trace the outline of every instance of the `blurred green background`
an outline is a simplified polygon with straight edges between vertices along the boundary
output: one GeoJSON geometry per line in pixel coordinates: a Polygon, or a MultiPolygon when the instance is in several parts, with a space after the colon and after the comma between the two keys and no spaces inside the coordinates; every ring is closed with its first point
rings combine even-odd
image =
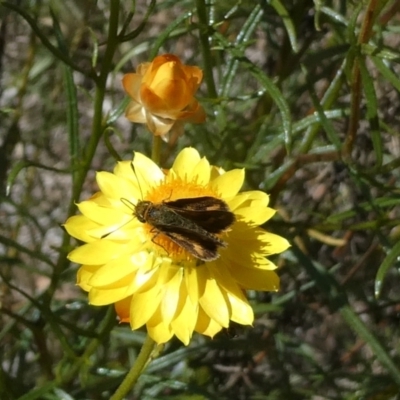
{"type": "Polygon", "coordinates": [[[120,78],[157,54],[174,53],[187,64],[201,66],[205,77],[197,97],[208,113],[205,125],[186,125],[184,136],[175,143],[162,144],[162,166],[168,168],[180,148],[193,145],[214,164],[228,169],[246,167],[246,190],[259,189],[271,194],[271,205],[279,212],[264,228],[288,238],[293,247],[274,261],[280,266],[281,290],[277,293],[248,293],[257,317],[253,327],[234,326],[211,340],[196,334],[187,348],[177,340],[168,343],[159,358],[152,362],[127,399],[286,399],[399,399],[400,382],[400,281],[398,272],[400,251],[400,96],[400,0],[361,1],[287,0],[230,1],[224,0],[105,1],[101,0],[0,1],[0,380],[0,400],[109,399],[136,358],[146,331],[131,331],[127,325],[118,325],[112,307],[89,307],[86,294],[74,285],[77,266],[67,262],[66,255],[74,244],[60,226],[76,210],[75,202],[95,193],[94,171],[112,169],[115,162],[111,149],[127,160],[135,150],[150,155],[152,138],[144,126],[130,124],[122,114],[126,101],[120,78]]]}

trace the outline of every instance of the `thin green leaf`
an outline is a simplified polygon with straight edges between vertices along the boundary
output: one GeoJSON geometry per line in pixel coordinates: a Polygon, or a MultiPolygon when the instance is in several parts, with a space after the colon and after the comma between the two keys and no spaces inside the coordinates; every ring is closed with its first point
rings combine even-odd
{"type": "Polygon", "coordinates": [[[356,313],[348,306],[344,306],[340,311],[343,318],[349,326],[360,338],[366,342],[373,352],[376,358],[387,370],[397,385],[400,385],[400,371],[397,365],[393,362],[392,358],[387,350],[383,346],[375,335],[372,334],[370,330],[356,313]]]}
{"type": "Polygon", "coordinates": [[[276,184],[283,174],[284,175],[287,171],[288,169],[292,167],[295,161],[291,159],[283,164],[278,168],[277,168],[269,174],[268,175],[267,179],[263,182],[263,189],[267,192],[276,185],[276,184]]]}
{"type": "Polygon", "coordinates": [[[371,45],[372,44],[362,44],[361,47],[361,53],[364,55],[369,55],[377,58],[395,62],[400,63],[400,54],[393,49],[391,49],[387,47],[371,45]]]}
{"type": "Polygon", "coordinates": [[[387,370],[390,374],[395,382],[400,386],[400,372],[398,368],[393,362],[387,351],[374,335],[370,331],[357,314],[353,311],[349,305],[345,291],[336,281],[333,276],[328,273],[324,268],[312,262],[297,246],[293,245],[290,251],[293,252],[308,274],[316,281],[316,285],[326,297],[333,310],[339,311],[345,321],[356,334],[368,344],[377,359],[387,370]]]}
{"type": "Polygon", "coordinates": [[[99,44],[98,39],[95,33],[92,29],[88,28],[90,36],[91,39],[93,44],[93,48],[91,60],[91,65],[93,69],[94,69],[97,64],[98,60],[99,50],[99,44]]]}
{"type": "Polygon", "coordinates": [[[306,54],[302,57],[303,62],[307,67],[311,69],[315,69],[319,67],[323,62],[335,63],[339,62],[345,58],[350,46],[346,43],[338,43],[340,44],[330,46],[326,48],[322,48],[317,51],[312,53],[306,54]]]}
{"type": "MultiPolygon", "coordinates": [[[[346,63],[344,60],[341,65],[337,71],[334,78],[323,96],[321,100],[321,104],[324,110],[324,114],[328,119],[330,111],[326,110],[331,107],[339,95],[341,89],[343,85],[345,80],[343,79],[346,63]]],[[[300,153],[307,153],[310,149],[315,139],[320,128],[320,123],[309,128],[306,132],[300,146],[300,153]]],[[[349,115],[349,109],[345,110],[346,115],[349,115]]]]}
{"type": "Polygon", "coordinates": [[[399,93],[400,91],[400,80],[396,74],[385,64],[381,58],[377,57],[371,57],[372,60],[377,68],[384,78],[390,82],[397,90],[399,93]]]}
{"type": "Polygon", "coordinates": [[[65,391],[58,388],[55,388],[54,390],[57,400],[76,400],[66,392],[65,391]]]}
{"type": "Polygon", "coordinates": [[[118,73],[124,66],[127,62],[148,51],[150,47],[150,43],[147,41],[143,41],[145,42],[140,43],[136,46],[132,46],[127,53],[126,53],[119,59],[114,68],[114,74],[118,74],[118,73]]]}
{"type": "MultiPolygon", "coordinates": [[[[135,39],[143,30],[144,29],[149,18],[154,9],[156,4],[156,0],[151,0],[151,2],[148,7],[145,15],[143,19],[137,28],[133,31],[125,35],[124,30],[120,31],[124,34],[117,39],[121,42],[123,42],[135,39]]],[[[134,6],[133,9],[135,8],[134,6]]]]}
{"type": "Polygon", "coordinates": [[[63,62],[68,65],[74,70],[78,71],[85,75],[94,78],[93,73],[87,71],[83,69],[77,65],[66,55],[52,44],[44,33],[40,29],[33,18],[22,8],[15,4],[8,2],[3,2],[0,4],[14,11],[20,15],[30,25],[32,29],[39,38],[44,46],[57,58],[63,62]]]}
{"type": "MultiPolygon", "coordinates": [[[[257,26],[263,14],[263,10],[262,10],[260,5],[257,5],[250,14],[239,33],[237,36],[234,46],[238,48],[243,45],[243,43],[247,42],[253,33],[257,26]]],[[[221,86],[220,85],[219,97],[229,97],[229,92],[232,87],[232,83],[235,78],[238,75],[236,74],[239,63],[238,59],[236,57],[232,57],[229,61],[224,69],[223,74],[223,80],[221,86]]],[[[231,46],[229,42],[222,35],[218,35],[218,39],[223,42],[224,47],[229,47],[231,46]]]]}
{"type": "Polygon", "coordinates": [[[7,177],[6,190],[6,195],[9,196],[11,191],[12,186],[21,171],[26,168],[31,167],[35,167],[55,172],[60,173],[67,173],[71,171],[69,168],[64,170],[51,167],[38,163],[27,160],[21,160],[16,163],[13,167],[9,173],[7,177]]]}
{"type": "Polygon", "coordinates": [[[340,150],[341,146],[341,141],[332,124],[328,118],[326,117],[325,112],[322,106],[320,101],[317,96],[311,81],[310,81],[308,72],[305,66],[303,64],[302,69],[306,76],[306,80],[308,89],[315,108],[319,116],[321,124],[325,131],[329,139],[333,145],[335,145],[336,149],[340,150]]]}
{"type": "MultiPolygon", "coordinates": [[[[72,174],[74,184],[76,180],[77,168],[80,158],[81,153],[79,139],[79,122],[78,105],[76,88],[73,77],[73,71],[68,65],[64,64],[63,66],[64,72],[64,85],[66,90],[67,104],[66,113],[67,111],[67,124],[69,144],[69,150],[72,169],[73,173],[72,174]]],[[[59,24],[54,12],[50,10],[51,15],[53,19],[53,26],[59,49],[64,53],[68,55],[68,48],[64,38],[59,24]]]]}
{"type": "Polygon", "coordinates": [[[131,100],[127,95],[122,102],[118,105],[118,107],[111,111],[108,117],[106,124],[107,126],[112,124],[113,123],[124,113],[127,106],[131,100]]]}
{"type": "Polygon", "coordinates": [[[285,27],[294,53],[298,53],[297,37],[296,30],[292,20],[287,10],[283,4],[280,0],[270,0],[269,3],[275,10],[282,19],[283,23],[285,27]]]}
{"type": "Polygon", "coordinates": [[[344,25],[345,26],[347,26],[348,22],[343,16],[343,15],[337,12],[333,9],[325,6],[322,6],[320,9],[321,13],[322,13],[330,17],[333,21],[338,22],[344,25]]]}
{"type": "Polygon", "coordinates": [[[378,170],[381,166],[383,161],[383,147],[381,135],[379,125],[377,96],[376,95],[373,80],[368,71],[365,64],[365,60],[360,56],[358,59],[362,83],[366,99],[366,103],[367,111],[366,115],[370,125],[370,129],[371,137],[373,145],[375,151],[376,163],[376,167],[378,170]]]}
{"type": "MultiPolygon", "coordinates": [[[[320,126],[321,118],[319,112],[314,112],[314,113],[305,117],[293,124],[292,133],[293,131],[293,137],[297,136],[294,134],[301,133],[305,129],[311,126],[315,125],[320,126]]],[[[334,110],[324,111],[324,116],[328,119],[340,119],[344,117],[349,115],[349,109],[338,109],[334,110]]]]}
{"type": "Polygon", "coordinates": [[[122,159],[118,153],[115,149],[110,140],[110,135],[111,137],[114,133],[115,132],[113,128],[109,127],[105,129],[104,134],[104,140],[107,148],[111,156],[117,161],[121,161],[122,159]]]}
{"type": "Polygon", "coordinates": [[[26,394],[18,398],[17,400],[32,400],[41,399],[45,398],[43,396],[47,394],[52,393],[57,384],[55,381],[52,382],[44,384],[37,388],[30,391],[26,394]]]}
{"type": "MultiPolygon", "coordinates": [[[[154,43],[152,47],[152,49],[150,53],[150,59],[152,59],[157,55],[159,50],[163,44],[169,37],[174,30],[184,21],[192,16],[193,12],[194,11],[188,11],[180,16],[172,23],[165,29],[164,28],[163,32],[154,43]]],[[[185,32],[187,31],[186,29],[185,32]]]]}
{"type": "Polygon", "coordinates": [[[72,359],[76,358],[76,355],[65,333],[61,328],[60,324],[60,320],[50,309],[47,303],[33,297],[32,297],[26,292],[22,289],[12,284],[5,276],[0,275],[10,288],[19,293],[25,298],[29,300],[31,304],[39,310],[41,314],[46,320],[49,324],[53,333],[56,335],[62,347],[65,354],[72,359]]]}
{"type": "Polygon", "coordinates": [[[38,251],[32,250],[22,245],[16,241],[2,235],[0,235],[0,242],[4,245],[9,248],[13,248],[20,252],[25,254],[29,256],[34,260],[39,260],[43,262],[53,268],[56,266],[54,264],[45,254],[38,251]]]}
{"type": "Polygon", "coordinates": [[[240,61],[244,63],[250,72],[257,78],[260,83],[267,91],[280,110],[282,121],[282,128],[283,128],[285,144],[289,151],[291,147],[292,137],[292,123],[290,109],[288,104],[280,89],[276,86],[272,79],[271,79],[262,71],[252,63],[247,58],[241,57],[240,61]]]}
{"type": "Polygon", "coordinates": [[[398,241],[388,253],[380,266],[376,275],[375,282],[375,297],[378,298],[381,293],[383,282],[390,267],[391,267],[399,260],[400,254],[400,241],[398,241]]]}
{"type": "MultiPolygon", "coordinates": [[[[257,27],[263,15],[263,11],[260,5],[256,5],[244,23],[243,26],[237,36],[233,46],[236,50],[238,54],[241,48],[241,56],[243,56],[249,40],[254,31],[257,27]]],[[[237,76],[237,71],[239,64],[238,57],[232,56],[228,61],[226,66],[223,66],[221,76],[222,82],[219,87],[218,92],[218,98],[228,98],[230,91],[234,86],[234,80],[237,76]]],[[[222,132],[226,128],[228,119],[226,107],[221,105],[217,107],[215,114],[216,115],[219,128],[222,132]]],[[[215,32],[214,35],[214,39],[219,40],[223,48],[228,48],[232,47],[232,43],[227,40],[225,36],[215,32]]]]}
{"type": "Polygon", "coordinates": [[[346,33],[348,43],[353,47],[357,45],[357,38],[358,40],[357,34],[358,30],[357,25],[359,16],[364,6],[363,2],[359,2],[352,12],[347,26],[346,33]]]}
{"type": "MultiPolygon", "coordinates": [[[[371,211],[373,209],[372,205],[368,202],[363,202],[357,206],[357,209],[351,208],[353,209],[329,216],[326,221],[329,223],[333,222],[337,222],[355,217],[357,215],[362,211],[367,212],[371,211]]],[[[393,198],[383,197],[381,198],[374,198],[374,205],[382,209],[387,208],[391,208],[400,205],[400,198],[393,198]]]]}
{"type": "Polygon", "coordinates": [[[151,363],[146,370],[146,374],[154,374],[166,368],[170,368],[175,365],[183,359],[188,358],[195,354],[199,354],[206,353],[208,350],[206,346],[200,345],[201,346],[186,347],[182,347],[177,350],[157,358],[157,362],[151,363]]]}

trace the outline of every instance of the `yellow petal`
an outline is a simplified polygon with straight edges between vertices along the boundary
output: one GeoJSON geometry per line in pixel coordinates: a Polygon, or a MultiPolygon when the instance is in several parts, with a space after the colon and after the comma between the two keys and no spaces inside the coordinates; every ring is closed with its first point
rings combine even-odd
{"type": "Polygon", "coordinates": [[[129,181],[113,174],[105,171],[101,171],[96,174],[96,179],[102,193],[107,197],[117,200],[125,199],[133,204],[135,204],[139,194],[136,187],[129,181]]]}
{"type": "Polygon", "coordinates": [[[225,199],[228,199],[237,195],[243,184],[245,175],[244,169],[235,169],[230,171],[229,171],[213,180],[211,183],[211,187],[225,199]]]}
{"type": "Polygon", "coordinates": [[[196,149],[188,147],[184,149],[179,153],[174,162],[172,168],[178,177],[190,181],[193,177],[192,173],[194,169],[200,161],[200,156],[196,149]]]}
{"type": "Polygon", "coordinates": [[[113,170],[113,173],[118,176],[125,179],[130,180],[134,177],[133,182],[137,184],[137,179],[136,179],[132,164],[132,160],[126,160],[122,161],[118,161],[113,170]]]}
{"type": "Polygon", "coordinates": [[[157,185],[163,180],[165,176],[161,169],[150,159],[139,152],[135,152],[133,160],[134,167],[139,185],[143,194],[140,195],[140,199],[143,199],[143,195],[145,196],[146,192],[151,188],[157,185]]]}
{"type": "Polygon", "coordinates": [[[138,238],[136,245],[132,249],[137,249],[142,241],[138,240],[142,237],[142,224],[133,216],[129,216],[127,222],[119,223],[107,226],[103,226],[88,230],[87,233],[93,237],[97,239],[107,238],[107,240],[116,241],[131,241],[132,237],[136,237],[138,238]]]}
{"type": "Polygon", "coordinates": [[[238,232],[230,232],[227,238],[228,245],[225,249],[221,249],[220,252],[221,256],[235,263],[241,264],[245,266],[254,265],[258,260],[254,258],[260,253],[264,258],[268,253],[266,247],[269,243],[263,243],[257,238],[265,233],[260,229],[254,229],[252,230],[247,230],[247,237],[240,236],[239,239],[235,234],[238,232]]]}
{"type": "Polygon", "coordinates": [[[210,165],[207,159],[204,156],[195,166],[192,172],[192,176],[195,178],[197,183],[201,185],[206,185],[209,183],[210,179],[210,165]]]}
{"type": "Polygon", "coordinates": [[[250,289],[260,291],[278,291],[280,286],[279,279],[278,275],[273,271],[257,269],[258,268],[244,268],[240,265],[232,266],[232,275],[242,287],[246,289],[250,289]]]}
{"type": "Polygon", "coordinates": [[[102,225],[110,225],[115,226],[121,225],[131,219],[132,219],[132,215],[126,207],[126,212],[119,209],[113,208],[108,208],[99,206],[96,202],[89,200],[81,202],[77,205],[80,212],[85,216],[96,223],[102,225]]]}
{"type": "Polygon", "coordinates": [[[93,286],[98,287],[109,285],[115,282],[119,281],[128,275],[132,275],[138,268],[138,265],[135,264],[135,257],[129,254],[126,254],[114,259],[107,263],[102,266],[95,272],[90,280],[90,284],[93,286]]]}
{"type": "Polygon", "coordinates": [[[185,286],[181,285],[180,289],[179,298],[179,303],[177,313],[177,315],[170,324],[176,336],[186,345],[188,345],[191,338],[197,322],[198,310],[198,304],[194,305],[190,300],[185,286]]]}
{"type": "Polygon", "coordinates": [[[244,254],[259,253],[265,253],[265,255],[279,253],[285,251],[290,245],[286,239],[278,235],[266,231],[258,227],[252,226],[246,226],[246,223],[242,221],[237,221],[234,225],[232,230],[228,233],[226,239],[229,243],[229,246],[232,253],[236,253],[234,257],[240,257],[239,251],[244,254]],[[246,251],[242,252],[245,247],[246,251]]]}
{"type": "Polygon", "coordinates": [[[230,305],[231,314],[230,319],[238,323],[246,325],[251,325],[254,319],[253,311],[246,298],[241,287],[233,278],[230,269],[230,265],[221,257],[215,264],[215,268],[213,268],[212,273],[219,285],[224,289],[230,305]]]}
{"type": "Polygon", "coordinates": [[[259,206],[255,205],[248,207],[241,207],[235,210],[235,215],[244,221],[250,224],[256,225],[260,225],[272,218],[276,211],[270,208],[263,206],[259,206]]]}
{"type": "Polygon", "coordinates": [[[145,262],[138,270],[133,280],[132,284],[136,291],[141,292],[145,292],[151,289],[155,286],[159,286],[157,284],[158,280],[159,268],[154,267],[154,261],[150,255],[146,252],[142,252],[144,259],[145,257],[145,262]]]}
{"type": "Polygon", "coordinates": [[[106,197],[103,193],[99,192],[97,192],[92,196],[87,200],[89,200],[96,203],[98,205],[106,208],[115,207],[120,208],[120,199],[116,200],[106,197]]]}
{"type": "Polygon", "coordinates": [[[68,258],[72,261],[80,264],[95,265],[104,264],[121,255],[126,254],[130,251],[132,246],[124,244],[118,244],[118,245],[114,242],[103,239],[90,243],[81,246],[69,253],[68,258]]]}
{"type": "Polygon", "coordinates": [[[65,229],[67,230],[68,234],[77,239],[89,243],[97,240],[87,232],[93,229],[99,227],[99,225],[82,215],[73,216],[68,219],[64,225],[65,229]]]}
{"type": "Polygon", "coordinates": [[[268,232],[263,231],[265,232],[257,238],[265,244],[263,248],[267,253],[268,254],[275,254],[280,253],[286,250],[290,247],[290,243],[284,238],[278,235],[268,232]]]}
{"type": "Polygon", "coordinates": [[[231,320],[237,323],[244,325],[252,325],[254,319],[254,315],[253,310],[241,291],[234,293],[228,292],[227,294],[230,304],[232,312],[231,320]]]}
{"type": "Polygon", "coordinates": [[[185,280],[187,291],[190,297],[192,304],[197,304],[199,299],[199,289],[198,276],[198,272],[199,268],[195,267],[197,268],[187,268],[185,272],[185,280]]]}
{"type": "MultiPolygon", "coordinates": [[[[117,163],[113,171],[115,175],[126,180],[131,182],[137,191],[137,196],[140,200],[143,198],[136,171],[134,165],[133,160],[121,161],[117,163]]],[[[133,156],[134,159],[143,156],[139,153],[136,153],[137,157],[133,156]]]]}
{"type": "Polygon", "coordinates": [[[228,327],[229,325],[230,311],[228,306],[226,297],[225,297],[216,281],[213,279],[208,279],[205,286],[204,292],[198,301],[200,305],[204,311],[210,318],[214,320],[220,325],[224,327],[228,327]]]}
{"type": "Polygon", "coordinates": [[[264,254],[253,254],[254,258],[254,266],[255,268],[264,270],[273,271],[277,269],[278,267],[271,261],[266,258],[264,254]]]}
{"type": "Polygon", "coordinates": [[[210,180],[213,181],[218,177],[222,175],[226,172],[223,168],[214,166],[211,166],[210,180]]]}
{"type": "Polygon", "coordinates": [[[259,203],[267,208],[269,201],[269,197],[266,193],[259,191],[248,191],[237,194],[234,198],[227,200],[231,210],[234,211],[239,207],[243,205],[243,206],[247,206],[251,205],[255,201],[261,202],[259,203]]]}
{"type": "Polygon", "coordinates": [[[217,333],[223,328],[220,324],[213,319],[208,316],[202,309],[199,309],[199,313],[197,323],[195,328],[195,332],[196,331],[204,335],[206,335],[212,337],[217,333]]]}
{"type": "Polygon", "coordinates": [[[77,273],[77,285],[81,287],[84,290],[88,292],[92,287],[92,286],[88,284],[88,283],[93,275],[101,266],[96,265],[90,266],[92,265],[84,265],[79,268],[79,269],[77,273]]]}
{"type": "Polygon", "coordinates": [[[167,342],[171,339],[174,333],[170,326],[166,325],[163,321],[159,321],[159,323],[155,325],[147,325],[147,328],[149,336],[158,344],[166,343],[167,342]]]}
{"type": "Polygon", "coordinates": [[[89,292],[89,303],[93,305],[100,306],[112,304],[121,300],[125,298],[131,294],[126,286],[116,288],[108,289],[100,289],[92,288],[89,292]]]}
{"type": "Polygon", "coordinates": [[[138,293],[134,294],[131,305],[130,314],[130,323],[132,329],[136,329],[142,326],[148,322],[153,315],[159,306],[162,296],[162,292],[160,287],[157,285],[150,290],[142,293],[138,293]]]}
{"type": "Polygon", "coordinates": [[[163,320],[168,325],[172,320],[176,313],[179,299],[180,288],[183,276],[181,269],[170,268],[175,271],[174,276],[170,279],[168,283],[164,284],[164,293],[163,298],[161,304],[161,312],[163,320]]]}

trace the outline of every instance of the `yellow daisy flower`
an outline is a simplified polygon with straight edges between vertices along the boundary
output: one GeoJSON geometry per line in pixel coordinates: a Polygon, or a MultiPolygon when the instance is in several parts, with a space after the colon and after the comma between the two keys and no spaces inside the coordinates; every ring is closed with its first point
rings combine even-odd
{"type": "MultiPolygon", "coordinates": [[[[275,271],[276,267],[266,256],[284,251],[289,245],[286,239],[258,227],[273,216],[275,211],[268,207],[268,195],[260,191],[238,192],[244,183],[244,170],[238,169],[227,171],[214,167],[193,148],[186,148],[179,153],[171,169],[164,171],[144,155],[136,152],[133,161],[120,161],[112,172],[98,172],[96,179],[101,191],[77,205],[82,215],[70,217],[64,225],[70,235],[86,243],[72,251],[68,256],[70,260],[82,265],[79,270],[77,284],[88,293],[91,305],[106,305],[114,303],[117,314],[122,322],[129,322],[133,330],[146,325],[149,335],[158,343],[168,342],[175,334],[184,344],[188,344],[194,331],[212,337],[232,321],[246,325],[253,324],[254,315],[243,291],[247,289],[270,291],[278,291],[279,279],[275,271]],[[215,244],[216,251],[205,261],[190,251],[190,246],[186,249],[162,226],[155,227],[155,223],[150,224],[150,217],[160,216],[149,211],[144,215],[139,215],[136,204],[145,201],[164,209],[178,200],[193,198],[216,199],[218,206],[226,205],[228,212],[234,214],[226,229],[204,232],[207,228],[205,222],[200,235],[191,234],[191,227],[185,240],[194,240],[198,248],[202,237],[215,244]]],[[[185,230],[180,229],[180,237],[185,237],[185,230]]],[[[182,216],[178,223],[188,223],[182,216]]]]}

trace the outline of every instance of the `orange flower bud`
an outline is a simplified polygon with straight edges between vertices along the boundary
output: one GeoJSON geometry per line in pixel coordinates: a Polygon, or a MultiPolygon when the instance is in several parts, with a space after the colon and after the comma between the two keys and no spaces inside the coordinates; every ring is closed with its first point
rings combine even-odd
{"type": "Polygon", "coordinates": [[[132,99],[126,109],[125,115],[130,121],[138,123],[146,123],[150,131],[155,135],[164,136],[172,129],[181,130],[183,121],[187,122],[200,123],[205,121],[205,113],[202,107],[193,96],[197,90],[202,80],[202,72],[198,67],[184,65],[175,55],[166,54],[157,57],[150,63],[144,63],[139,65],[136,73],[131,73],[124,75],[122,82],[125,90],[132,99]]]}

